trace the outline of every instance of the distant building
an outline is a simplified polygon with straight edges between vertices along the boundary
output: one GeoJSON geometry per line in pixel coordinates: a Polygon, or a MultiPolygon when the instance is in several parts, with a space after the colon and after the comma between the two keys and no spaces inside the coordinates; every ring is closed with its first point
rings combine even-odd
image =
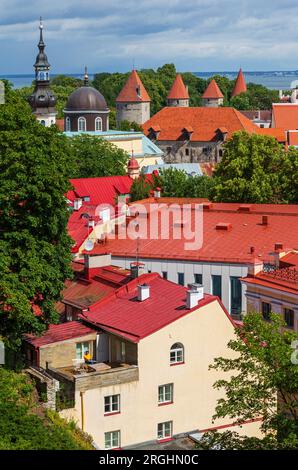
{"type": "Polygon", "coordinates": [[[239,95],[239,94],[248,92],[247,91],[247,88],[245,80],[244,75],[241,68],[240,68],[235,84],[234,88],[233,88],[231,96],[232,98],[239,95]]]}
{"type": "Polygon", "coordinates": [[[167,97],[167,106],[172,107],[188,107],[189,105],[189,94],[187,89],[180,74],[177,74],[171,89],[167,97]]]}
{"type": "Polygon", "coordinates": [[[150,102],[151,100],[136,70],[133,69],[127,81],[116,99],[116,109],[117,127],[120,126],[121,121],[125,120],[131,122],[135,122],[140,125],[147,121],[150,117],[150,102]]]}
{"type": "Polygon", "coordinates": [[[157,145],[161,148],[164,153],[164,159],[166,163],[184,163],[219,162],[222,156],[222,145],[234,132],[243,130],[251,133],[258,132],[259,128],[237,110],[227,107],[221,107],[217,108],[211,107],[166,107],[157,113],[148,121],[143,125],[144,133],[157,145]]]}
{"type": "Polygon", "coordinates": [[[184,171],[189,177],[198,176],[202,176],[203,174],[200,164],[196,163],[170,163],[168,164],[164,164],[154,165],[144,166],[142,169],[142,173],[147,174],[151,174],[156,171],[160,171],[165,170],[171,168],[176,169],[180,171],[184,171]]]}
{"type": "Polygon", "coordinates": [[[89,85],[89,80],[87,70],[85,67],[84,86],[81,87],[72,92],[68,99],[66,106],[64,110],[65,123],[64,127],[67,132],[100,132],[104,131],[105,132],[109,130],[109,115],[110,111],[103,95],[97,90],[89,85]]]}
{"type": "Polygon", "coordinates": [[[203,105],[207,107],[218,107],[222,105],[223,105],[224,97],[217,84],[215,80],[213,78],[209,84],[204,92],[202,96],[203,105]]]}
{"type": "Polygon", "coordinates": [[[254,124],[261,128],[269,128],[271,127],[272,119],[272,110],[243,110],[239,111],[246,117],[251,120],[254,124]]]}
{"type": "Polygon", "coordinates": [[[55,108],[56,102],[56,98],[50,88],[50,66],[45,50],[45,44],[43,38],[43,24],[41,18],[39,27],[40,33],[40,39],[38,45],[39,52],[34,65],[35,71],[35,86],[34,91],[29,98],[29,103],[37,120],[43,125],[47,127],[55,124],[57,112],[55,108]]]}

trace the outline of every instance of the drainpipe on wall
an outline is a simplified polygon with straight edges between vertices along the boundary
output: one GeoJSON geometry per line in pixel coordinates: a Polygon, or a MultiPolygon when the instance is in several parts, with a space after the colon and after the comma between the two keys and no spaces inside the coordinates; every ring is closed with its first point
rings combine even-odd
{"type": "Polygon", "coordinates": [[[85,427],[84,410],[84,392],[80,392],[81,404],[81,428],[83,432],[85,427]]]}

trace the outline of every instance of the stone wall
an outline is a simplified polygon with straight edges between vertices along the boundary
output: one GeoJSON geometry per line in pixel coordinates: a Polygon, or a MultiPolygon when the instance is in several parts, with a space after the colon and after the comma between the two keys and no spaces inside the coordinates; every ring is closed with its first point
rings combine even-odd
{"type": "Polygon", "coordinates": [[[117,127],[119,127],[121,121],[126,120],[130,122],[135,122],[140,125],[141,125],[150,119],[150,102],[135,102],[131,103],[117,103],[116,105],[117,123],[117,127]]]}
{"type": "Polygon", "coordinates": [[[189,107],[189,99],[171,99],[167,99],[167,106],[170,107],[189,107]]]}
{"type": "Polygon", "coordinates": [[[159,141],[155,142],[164,153],[164,161],[167,163],[210,163],[208,162],[216,163],[220,161],[222,156],[222,142],[219,141],[215,142],[203,142],[181,141],[159,141]]]}

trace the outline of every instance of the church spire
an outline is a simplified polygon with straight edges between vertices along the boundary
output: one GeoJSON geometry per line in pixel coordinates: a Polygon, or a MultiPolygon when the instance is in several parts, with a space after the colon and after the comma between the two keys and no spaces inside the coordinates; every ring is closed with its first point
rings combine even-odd
{"type": "Polygon", "coordinates": [[[85,67],[84,82],[84,86],[89,86],[89,82],[88,69],[86,65],[85,67]]]}

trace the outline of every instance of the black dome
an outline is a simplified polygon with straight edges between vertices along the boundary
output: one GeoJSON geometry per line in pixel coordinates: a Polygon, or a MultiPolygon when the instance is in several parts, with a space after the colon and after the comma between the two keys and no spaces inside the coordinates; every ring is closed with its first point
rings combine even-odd
{"type": "Polygon", "coordinates": [[[74,91],[69,97],[68,100],[65,111],[82,111],[86,110],[91,111],[99,111],[108,109],[106,101],[102,94],[94,88],[88,86],[84,86],[74,91]]]}

